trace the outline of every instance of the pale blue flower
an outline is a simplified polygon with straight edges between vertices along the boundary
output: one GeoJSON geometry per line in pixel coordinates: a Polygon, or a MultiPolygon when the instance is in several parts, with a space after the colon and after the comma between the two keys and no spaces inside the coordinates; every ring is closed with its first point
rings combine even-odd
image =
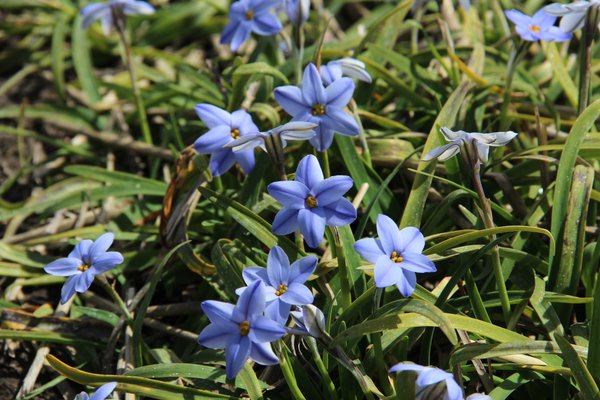
{"type": "Polygon", "coordinates": [[[107,0],[109,1],[94,3],[83,8],[80,13],[83,16],[82,25],[85,29],[96,20],[100,20],[105,34],[109,34],[115,22],[112,18],[116,15],[119,16],[120,14],[127,15],[148,15],[155,12],[155,8],[147,2],[139,0],[107,0]]]}
{"type": "Polygon", "coordinates": [[[194,148],[199,154],[211,154],[209,165],[211,171],[214,176],[220,176],[229,170],[237,161],[247,175],[253,170],[255,163],[255,157],[252,149],[247,149],[243,151],[233,152],[229,147],[224,147],[235,140],[245,136],[257,133],[258,129],[254,123],[250,114],[242,109],[230,113],[215,106],[208,104],[196,104],[195,109],[198,116],[207,126],[209,130],[195,141],[194,148]]]}
{"type": "Polygon", "coordinates": [[[90,397],[86,392],[82,392],[75,396],[74,400],[105,400],[115,388],[117,386],[117,382],[109,382],[99,387],[95,393],[90,397]]]}
{"type": "Polygon", "coordinates": [[[284,4],[286,13],[290,22],[295,25],[299,26],[305,23],[309,17],[310,5],[310,0],[284,0],[284,4]]]}
{"type": "Polygon", "coordinates": [[[531,17],[515,9],[507,10],[505,12],[506,17],[515,24],[515,29],[522,39],[528,41],[555,41],[560,42],[568,40],[572,37],[571,33],[564,32],[554,25],[556,17],[545,12],[543,7],[531,17]]]}
{"type": "Polygon", "coordinates": [[[586,1],[576,1],[572,3],[563,4],[561,3],[553,3],[543,8],[546,13],[557,17],[561,17],[559,27],[562,31],[571,33],[582,28],[585,23],[587,12],[591,5],[600,3],[597,0],[592,2],[586,1]]]}
{"type": "Polygon", "coordinates": [[[448,144],[435,148],[428,152],[421,160],[428,161],[435,159],[444,161],[454,156],[460,152],[463,147],[468,146],[475,146],[479,158],[482,163],[486,163],[488,159],[488,155],[490,146],[497,147],[505,145],[518,135],[514,131],[485,133],[458,131],[453,131],[446,127],[442,127],[440,130],[443,135],[449,142],[448,144]]]}
{"type": "Polygon", "coordinates": [[[357,241],[354,246],[356,251],[365,259],[375,265],[374,274],[376,286],[380,288],[396,285],[402,295],[407,297],[412,294],[416,286],[416,273],[436,272],[435,264],[421,253],[426,243],[422,234],[416,227],[407,227],[401,230],[392,219],[380,213],[377,220],[377,231],[380,239],[365,238],[357,241]]]}
{"type": "Polygon", "coordinates": [[[240,0],[233,3],[230,8],[230,21],[223,32],[220,40],[222,44],[230,44],[232,50],[235,51],[245,42],[252,32],[259,35],[268,36],[276,34],[282,29],[282,25],[275,15],[270,10],[279,4],[280,0],[240,0]]]}
{"type": "Polygon", "coordinates": [[[292,328],[287,328],[291,333],[299,335],[309,335],[318,338],[327,335],[325,328],[325,317],[322,311],[312,304],[310,304],[299,307],[299,311],[292,311],[291,315],[296,325],[292,328]]]}
{"type": "Polygon", "coordinates": [[[96,275],[108,271],[123,262],[123,256],[118,252],[107,252],[114,239],[114,233],[107,233],[100,236],[96,241],[88,240],[83,240],[75,246],[74,250],[65,258],[59,259],[45,266],[43,270],[52,275],[69,277],[62,287],[61,296],[61,303],[66,303],[76,292],[82,293],[88,290],[96,275]]]}
{"type": "Polygon", "coordinates": [[[226,362],[226,377],[233,380],[248,358],[262,365],[271,365],[278,364],[279,360],[272,350],[270,343],[282,337],[286,332],[282,325],[268,318],[263,315],[266,303],[266,292],[262,280],[257,280],[246,288],[238,300],[237,305],[211,300],[202,302],[201,307],[211,322],[199,335],[199,343],[204,346],[215,349],[225,348],[226,362]]]}
{"type": "Polygon", "coordinates": [[[268,153],[268,143],[272,140],[281,142],[281,148],[286,148],[288,140],[307,140],[311,138],[316,134],[313,129],[317,126],[313,123],[300,121],[295,121],[280,126],[266,132],[260,132],[246,135],[227,144],[225,147],[230,148],[236,153],[259,147],[268,153]]]}
{"type": "Polygon", "coordinates": [[[311,63],[305,68],[301,87],[291,86],[279,87],[275,89],[275,98],[285,111],[293,117],[293,121],[305,121],[318,125],[315,129],[316,135],[309,141],[320,152],[326,151],[331,146],[334,133],[350,136],[359,135],[359,126],[353,117],[344,111],[344,109],[352,97],[355,87],[354,82],[348,78],[339,78],[325,88],[321,77],[315,65],[311,63]]]}
{"type": "MultiPolygon", "coordinates": [[[[312,303],[314,299],[312,292],[304,284],[315,269],[317,264],[317,258],[313,256],[304,257],[299,259],[290,266],[289,259],[283,250],[278,246],[274,246],[269,253],[266,268],[258,267],[249,267],[243,270],[243,278],[246,284],[250,285],[259,279],[265,284],[266,292],[266,307],[265,312],[266,316],[285,325],[292,306],[300,306],[312,303]]],[[[246,287],[237,290],[236,294],[242,294],[246,287]]]]}
{"type": "Polygon", "coordinates": [[[315,156],[309,154],[301,160],[297,169],[294,181],[282,181],[271,183],[267,188],[269,194],[279,201],[283,206],[274,219],[272,229],[274,234],[283,235],[299,230],[310,247],[314,248],[318,247],[324,236],[325,226],[340,226],[349,224],[356,219],[356,210],[351,202],[342,196],[353,186],[353,180],[348,176],[339,175],[324,179],[322,171],[315,156]]]}
{"type": "Polygon", "coordinates": [[[463,400],[463,394],[462,390],[451,374],[434,367],[425,367],[420,365],[407,363],[399,363],[391,368],[389,372],[408,371],[414,371],[418,373],[415,390],[415,400],[463,400]],[[441,391],[439,385],[445,386],[441,391]]]}

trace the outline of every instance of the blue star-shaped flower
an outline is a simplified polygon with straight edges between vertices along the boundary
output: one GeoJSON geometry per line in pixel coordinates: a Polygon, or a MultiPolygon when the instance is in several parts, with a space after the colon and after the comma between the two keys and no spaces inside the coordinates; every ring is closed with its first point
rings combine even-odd
{"type": "Polygon", "coordinates": [[[280,235],[285,235],[300,230],[309,246],[313,248],[318,247],[323,238],[325,226],[340,226],[348,224],[356,219],[356,211],[351,202],[342,196],[353,186],[353,180],[348,176],[339,175],[324,179],[322,171],[315,156],[309,154],[301,160],[297,168],[294,181],[282,181],[271,183],[267,188],[269,194],[279,201],[283,206],[274,219],[272,227],[273,233],[280,235]]]}
{"type": "Polygon", "coordinates": [[[425,400],[433,398],[442,398],[445,400],[463,400],[463,394],[462,390],[454,378],[453,375],[435,367],[425,367],[420,365],[407,363],[399,363],[391,368],[389,372],[408,371],[414,371],[418,373],[415,390],[415,398],[418,400],[425,400]],[[440,385],[445,385],[444,396],[441,396],[437,386],[440,385]]]}
{"type": "MultiPolygon", "coordinates": [[[[303,257],[295,262],[290,266],[289,259],[283,250],[278,246],[274,246],[268,256],[266,268],[258,267],[249,267],[243,270],[243,279],[248,286],[260,279],[265,285],[267,305],[265,311],[266,316],[283,324],[287,321],[292,305],[301,306],[313,303],[314,297],[310,290],[304,284],[316,268],[317,260],[314,256],[303,257]]],[[[247,288],[240,288],[236,293],[240,294],[247,288]]]]}
{"type": "Polygon", "coordinates": [[[125,15],[147,15],[155,12],[155,8],[147,2],[139,0],[111,0],[104,2],[100,2],[91,4],[83,8],[80,13],[83,18],[82,24],[85,29],[95,21],[100,19],[104,33],[108,35],[114,25],[113,17],[115,12],[121,13],[125,15]]]}
{"type": "Polygon", "coordinates": [[[285,329],[278,323],[264,316],[266,291],[262,280],[257,280],[246,288],[238,300],[237,305],[216,301],[206,300],[200,305],[211,322],[200,334],[199,343],[204,346],[215,349],[225,348],[226,358],[226,375],[228,379],[233,379],[241,369],[248,358],[262,365],[273,365],[278,363],[278,357],[273,353],[270,343],[282,337],[285,333],[285,329]]]}
{"type": "Polygon", "coordinates": [[[392,219],[380,213],[377,220],[377,231],[379,236],[378,240],[370,238],[358,240],[354,246],[357,252],[368,261],[375,264],[374,275],[376,286],[381,287],[396,285],[403,296],[407,297],[412,294],[416,286],[416,273],[436,272],[436,268],[431,260],[422,254],[425,243],[422,233],[415,227],[407,227],[401,230],[392,219]]]}
{"type": "Polygon", "coordinates": [[[62,258],[45,266],[43,270],[52,275],[69,277],[62,288],[61,295],[61,303],[65,303],[77,292],[82,293],[88,290],[95,276],[111,269],[123,262],[123,256],[118,252],[107,252],[114,239],[114,234],[107,233],[100,236],[96,241],[88,240],[83,240],[75,246],[74,250],[66,258],[62,258]]]}
{"type": "Polygon", "coordinates": [[[291,86],[276,87],[274,94],[276,99],[286,112],[292,116],[294,121],[304,121],[313,123],[318,126],[315,129],[316,135],[309,141],[319,152],[324,152],[332,145],[334,132],[349,136],[359,135],[359,126],[352,116],[345,112],[344,109],[352,97],[355,86],[351,78],[338,78],[325,88],[321,77],[315,65],[311,63],[305,68],[301,87],[291,86]]]}
{"type": "Polygon", "coordinates": [[[528,41],[555,41],[559,42],[569,40],[573,34],[563,31],[554,25],[556,17],[547,13],[542,8],[531,17],[515,9],[505,11],[506,17],[515,24],[515,29],[522,39],[528,41]]]}
{"type": "Polygon", "coordinates": [[[245,42],[252,32],[260,35],[267,36],[276,34],[282,29],[282,25],[275,15],[270,12],[271,9],[279,4],[281,0],[240,0],[231,4],[230,11],[230,22],[223,31],[220,42],[223,44],[230,43],[231,48],[234,52],[245,42]]]}
{"type": "Polygon", "coordinates": [[[211,154],[209,165],[211,171],[214,176],[219,176],[223,174],[231,168],[237,161],[247,175],[253,170],[255,163],[254,152],[252,148],[237,152],[233,152],[231,148],[223,148],[229,143],[246,135],[258,133],[258,128],[253,122],[249,113],[241,109],[230,113],[215,106],[208,104],[199,104],[195,106],[195,110],[200,119],[207,125],[210,130],[197,139],[194,144],[194,149],[201,154],[211,154]]]}

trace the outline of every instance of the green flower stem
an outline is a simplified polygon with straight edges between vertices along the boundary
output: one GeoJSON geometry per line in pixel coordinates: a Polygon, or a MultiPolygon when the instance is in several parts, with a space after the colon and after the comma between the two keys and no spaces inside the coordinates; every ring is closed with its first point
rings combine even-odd
{"type": "Polygon", "coordinates": [[[138,114],[139,121],[144,139],[147,144],[153,144],[152,138],[147,118],[147,116],[144,104],[142,100],[139,88],[137,84],[137,77],[133,66],[131,54],[131,48],[127,39],[125,29],[125,18],[114,6],[112,9],[114,24],[124,49],[124,61],[128,70],[131,82],[134,97],[138,114]]]}
{"type": "Polygon", "coordinates": [[[284,376],[284,378],[292,395],[295,400],[306,400],[306,399],[298,386],[297,381],[292,368],[289,361],[288,356],[287,350],[281,342],[280,345],[280,358],[279,356],[280,363],[280,367],[284,376]]]}
{"type": "Polygon", "coordinates": [[[102,288],[106,291],[116,304],[121,312],[126,321],[128,325],[133,326],[133,321],[132,316],[128,309],[126,305],[120,296],[116,291],[112,285],[108,283],[107,278],[101,275],[97,277],[97,281],[102,288]]]}
{"type": "MultiPolygon", "coordinates": [[[[486,197],[481,180],[480,170],[481,168],[481,163],[478,156],[476,146],[472,146],[473,152],[473,184],[477,193],[482,209],[484,226],[488,229],[494,228],[493,216],[489,201],[486,197]]],[[[503,315],[506,323],[508,323],[510,319],[510,303],[501,265],[498,246],[496,244],[491,251],[491,257],[493,269],[498,289],[503,315]]],[[[495,235],[492,235],[490,240],[495,240],[495,235]]]]}
{"type": "Polygon", "coordinates": [[[351,305],[350,290],[350,282],[346,262],[343,248],[342,244],[342,240],[341,236],[337,227],[331,227],[334,239],[337,259],[338,261],[338,272],[340,275],[340,286],[341,288],[339,302],[343,309],[347,309],[351,305]]]}
{"type": "Polygon", "coordinates": [[[517,46],[513,44],[510,54],[507,67],[507,74],[504,89],[503,99],[500,114],[500,131],[507,131],[512,122],[508,119],[508,109],[510,102],[512,91],[512,85],[515,72],[518,64],[526,52],[527,44],[523,41],[517,46]]]}
{"type": "Polygon", "coordinates": [[[302,81],[303,71],[304,48],[305,44],[305,38],[303,26],[298,26],[294,24],[293,26],[292,39],[292,58],[294,63],[295,69],[295,75],[296,83],[298,84],[302,81]]]}
{"type": "Polygon", "coordinates": [[[323,170],[324,174],[324,178],[329,178],[331,175],[329,160],[328,150],[323,151],[325,152],[319,153],[318,153],[320,157],[323,170]]]}
{"type": "Polygon", "coordinates": [[[369,147],[367,142],[366,135],[363,127],[362,122],[358,113],[358,106],[355,100],[352,98],[349,104],[349,108],[352,112],[355,119],[359,127],[359,139],[361,143],[363,150],[363,158],[368,165],[372,166],[371,156],[369,147]]]}
{"type": "MultiPolygon", "coordinates": [[[[381,340],[382,334],[380,332],[371,334],[371,339],[375,356],[377,373],[380,384],[384,392],[388,397],[396,394],[393,386],[390,382],[388,376],[388,369],[385,363],[381,340]]],[[[383,288],[376,288],[375,290],[373,302],[373,315],[375,314],[381,305],[382,300],[385,289],[383,288]]]]}
{"type": "Polygon", "coordinates": [[[334,382],[331,379],[318,350],[317,344],[315,339],[311,337],[306,337],[305,341],[313,357],[316,366],[323,380],[323,384],[328,394],[328,398],[333,400],[337,400],[338,396],[336,391],[334,382]]]}
{"type": "Polygon", "coordinates": [[[275,166],[279,177],[283,181],[287,180],[287,175],[285,169],[285,160],[283,150],[283,146],[281,142],[281,138],[277,135],[268,135],[265,139],[265,146],[269,157],[275,166]]]}
{"type": "Polygon", "coordinates": [[[584,111],[588,104],[589,100],[591,73],[591,53],[593,41],[598,24],[599,10],[600,5],[594,4],[589,7],[587,12],[585,25],[582,31],[579,54],[580,67],[579,76],[580,74],[579,86],[578,113],[580,114],[584,111]]]}

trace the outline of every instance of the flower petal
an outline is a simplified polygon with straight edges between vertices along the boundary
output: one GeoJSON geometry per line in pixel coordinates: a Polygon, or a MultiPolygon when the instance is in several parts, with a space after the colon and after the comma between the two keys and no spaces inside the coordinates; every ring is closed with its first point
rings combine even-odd
{"type": "Polygon", "coordinates": [[[274,182],[268,185],[267,189],[268,193],[281,203],[285,207],[291,209],[298,209],[305,208],[306,199],[309,195],[309,189],[302,183],[298,181],[277,181],[279,182],[274,182]]]}
{"type": "Polygon", "coordinates": [[[354,117],[344,111],[343,109],[330,107],[328,104],[326,111],[326,116],[323,118],[326,122],[328,127],[332,129],[337,133],[349,136],[354,136],[359,134],[359,127],[354,117]]]}
{"type": "Polygon", "coordinates": [[[75,294],[76,290],[75,291],[75,286],[78,280],[79,276],[80,275],[71,275],[66,281],[63,285],[62,289],[61,290],[61,303],[64,304],[75,294]]]}
{"type": "Polygon", "coordinates": [[[89,261],[89,252],[90,248],[94,241],[86,239],[79,242],[67,257],[72,258],[76,258],[83,261],[89,261]]]}
{"type": "Polygon", "coordinates": [[[341,226],[346,225],[352,223],[356,219],[357,215],[357,211],[351,202],[345,198],[342,198],[337,201],[324,207],[325,214],[326,218],[326,224],[330,226],[341,226]]]}
{"type": "Polygon", "coordinates": [[[219,301],[207,300],[201,303],[201,307],[203,311],[207,316],[212,323],[224,323],[232,321],[232,316],[235,306],[231,304],[219,301]]]}
{"type": "Polygon", "coordinates": [[[279,360],[273,351],[270,343],[260,343],[254,342],[251,349],[250,358],[257,363],[263,365],[274,365],[279,363],[279,360]]]}
{"type": "Polygon", "coordinates": [[[265,284],[269,284],[269,280],[266,268],[260,267],[248,267],[243,270],[242,275],[245,282],[248,286],[257,280],[262,280],[265,284]]]}
{"type": "Polygon", "coordinates": [[[434,263],[426,256],[420,253],[404,252],[406,253],[402,253],[403,260],[400,264],[400,267],[412,272],[421,273],[426,273],[435,272],[436,270],[434,263]]]}
{"type": "Polygon", "coordinates": [[[248,336],[242,336],[239,342],[230,343],[226,349],[226,375],[228,380],[233,380],[240,370],[242,369],[244,364],[250,355],[252,345],[248,336]]]}
{"type": "Polygon", "coordinates": [[[254,123],[251,116],[248,112],[243,109],[235,110],[231,115],[231,127],[239,129],[241,136],[259,133],[259,129],[254,123]]]}
{"type": "Polygon", "coordinates": [[[232,141],[233,139],[231,135],[231,127],[227,125],[219,125],[212,128],[196,140],[193,145],[195,150],[200,154],[210,154],[218,150],[222,150],[224,146],[232,141]]]}
{"type": "Polygon", "coordinates": [[[289,304],[299,306],[303,305],[310,304],[314,301],[314,297],[312,293],[309,288],[302,284],[298,283],[291,283],[288,287],[286,292],[280,296],[281,300],[289,304]]]}
{"type": "Polygon", "coordinates": [[[354,93],[355,85],[351,78],[340,78],[332,82],[325,90],[327,102],[328,107],[344,108],[350,101],[354,93]]]}
{"type": "Polygon", "coordinates": [[[462,139],[466,136],[466,132],[465,132],[461,130],[457,131],[453,131],[447,127],[444,127],[440,128],[440,131],[445,138],[446,140],[451,141],[462,139]]]}
{"type": "Polygon", "coordinates": [[[125,15],[147,15],[155,13],[155,8],[147,2],[143,1],[130,1],[123,4],[122,10],[125,15]]]}
{"type": "Polygon", "coordinates": [[[225,125],[231,128],[232,121],[230,113],[220,108],[210,104],[205,103],[201,103],[194,106],[195,111],[198,116],[206,125],[210,129],[214,128],[218,126],[225,125]]]}
{"type": "Polygon", "coordinates": [[[235,140],[228,143],[223,147],[229,148],[235,153],[252,150],[256,147],[263,147],[264,143],[265,135],[261,133],[257,133],[240,137],[240,138],[235,140]]]}
{"type": "Polygon", "coordinates": [[[85,6],[79,13],[83,16],[82,23],[83,28],[88,28],[95,20],[99,20],[104,16],[111,14],[110,4],[98,2],[85,6]]]}
{"type": "Polygon", "coordinates": [[[266,307],[265,311],[265,315],[272,320],[277,322],[283,325],[285,325],[289,316],[291,307],[290,305],[282,301],[281,301],[280,297],[274,294],[275,300],[271,301],[266,307]]]}
{"type": "Polygon", "coordinates": [[[122,263],[123,261],[123,256],[118,252],[106,252],[95,258],[95,259],[90,269],[94,271],[94,274],[98,274],[109,270],[122,263]]]}
{"type": "Polygon", "coordinates": [[[321,122],[315,129],[316,135],[310,139],[310,143],[315,147],[317,151],[322,152],[326,151],[331,145],[333,141],[334,137],[334,131],[324,123],[321,122]]]}
{"type": "MultiPolygon", "coordinates": [[[[451,375],[450,378],[446,379],[447,395],[446,395],[448,400],[460,400],[464,399],[462,390],[451,375]]],[[[483,395],[479,400],[492,400],[491,397],[483,395]]],[[[470,396],[469,400],[475,400],[477,399],[470,396]]]]}
{"type": "Polygon", "coordinates": [[[354,245],[355,250],[360,254],[362,258],[372,263],[376,263],[379,257],[386,255],[379,240],[371,238],[365,238],[357,241],[354,245]]]}
{"type": "Polygon", "coordinates": [[[516,25],[525,25],[525,26],[533,23],[533,22],[532,18],[525,14],[515,9],[510,9],[512,10],[505,10],[505,14],[508,19],[516,25]]]}
{"type": "Polygon", "coordinates": [[[420,372],[418,377],[415,383],[421,387],[428,386],[448,379],[448,377],[452,378],[452,375],[440,369],[436,368],[432,368],[430,367],[420,372]]]}
{"type": "Polygon", "coordinates": [[[308,112],[310,111],[310,105],[305,104],[300,88],[293,86],[284,86],[275,88],[274,95],[276,100],[289,115],[295,116],[301,113],[308,112]]]}
{"type": "Polygon", "coordinates": [[[398,247],[400,243],[399,237],[400,233],[398,226],[392,219],[383,214],[379,214],[377,220],[377,230],[382,247],[387,255],[390,256],[393,251],[397,251],[401,250],[398,247]]]}
{"type": "Polygon", "coordinates": [[[277,33],[282,30],[282,25],[276,16],[268,12],[256,15],[253,20],[252,31],[257,34],[266,36],[273,35],[277,33]]]}
{"type": "Polygon", "coordinates": [[[250,174],[254,168],[255,164],[255,159],[254,150],[247,150],[249,151],[237,152],[233,153],[235,159],[242,169],[246,175],[250,174]]]}
{"type": "Polygon", "coordinates": [[[330,177],[319,182],[311,188],[311,192],[316,198],[319,206],[326,206],[339,200],[349,189],[353,187],[354,181],[348,176],[339,175],[330,177]]]}
{"type": "Polygon", "coordinates": [[[230,46],[233,52],[235,51],[247,40],[251,33],[252,28],[252,24],[245,21],[241,21],[234,31],[231,40],[230,46]]]}
{"type": "Polygon", "coordinates": [[[396,283],[396,285],[400,292],[403,296],[408,297],[414,292],[416,285],[416,274],[411,271],[403,270],[403,276],[401,280],[396,283]]]}
{"type": "Polygon", "coordinates": [[[405,363],[399,363],[390,368],[389,372],[410,371],[420,372],[424,370],[429,368],[430,367],[425,367],[417,364],[405,363]]]}
{"type": "Polygon", "coordinates": [[[232,319],[237,322],[240,322],[253,319],[254,316],[262,314],[264,310],[266,301],[265,298],[264,284],[262,281],[258,280],[248,286],[240,296],[232,314],[232,319]]]}
{"type": "Polygon", "coordinates": [[[425,240],[423,235],[418,228],[414,227],[406,227],[399,231],[398,237],[399,241],[398,247],[396,250],[403,254],[403,253],[407,252],[418,253],[422,253],[425,245],[425,240]]]}
{"type": "Polygon", "coordinates": [[[295,180],[304,184],[309,190],[316,185],[316,184],[324,179],[322,171],[317,159],[314,155],[306,155],[300,162],[297,168],[295,176],[295,180]]]}
{"type": "Polygon", "coordinates": [[[324,210],[318,207],[311,209],[301,209],[298,213],[298,223],[301,231],[304,236],[307,243],[312,249],[318,247],[324,236],[325,226],[326,220],[324,210]]]}
{"type": "Polygon", "coordinates": [[[307,256],[299,259],[292,264],[290,268],[290,273],[288,282],[292,283],[296,282],[302,284],[307,281],[311,274],[315,271],[317,264],[317,258],[314,256],[307,256]]]}
{"type": "Polygon", "coordinates": [[[78,267],[82,265],[82,261],[78,258],[69,257],[65,258],[62,258],[54,261],[45,266],[44,269],[45,272],[55,276],[70,276],[74,275],[78,273],[78,267]]]}
{"type": "Polygon", "coordinates": [[[301,89],[304,102],[309,108],[317,104],[326,105],[326,95],[321,78],[314,64],[311,63],[307,65],[304,71],[301,89]]]}
{"type": "Polygon", "coordinates": [[[74,275],[78,278],[75,283],[75,290],[80,293],[83,293],[88,290],[92,283],[94,279],[95,274],[94,276],[93,270],[89,269],[78,275],[74,275]]]}
{"type": "Polygon", "coordinates": [[[402,269],[391,260],[388,255],[384,255],[379,257],[375,264],[374,275],[376,286],[379,288],[387,287],[395,284],[403,278],[403,274],[402,269]]]}
{"type": "Polygon", "coordinates": [[[253,341],[264,342],[271,342],[277,340],[283,336],[286,332],[283,326],[273,320],[263,316],[259,315],[250,321],[250,330],[253,341]]]}
{"type": "Polygon", "coordinates": [[[284,207],[277,213],[272,224],[272,232],[277,235],[285,235],[293,232],[299,230],[298,217],[298,209],[292,209],[284,207]]]}
{"type": "Polygon", "coordinates": [[[236,156],[231,149],[222,149],[224,150],[215,151],[212,155],[209,162],[209,166],[211,173],[215,176],[219,176],[225,173],[235,164],[236,160],[236,156]]]}
{"type": "Polygon", "coordinates": [[[221,349],[226,347],[232,336],[232,333],[236,334],[240,327],[231,321],[220,320],[218,323],[212,323],[205,327],[201,332],[198,339],[199,344],[205,347],[216,349],[221,349]]]}
{"type": "Polygon", "coordinates": [[[281,247],[275,246],[270,249],[267,261],[267,272],[271,286],[277,287],[280,284],[288,284],[290,269],[289,259],[281,247]]]}
{"type": "Polygon", "coordinates": [[[91,396],[89,400],[105,400],[115,388],[117,386],[117,382],[109,382],[99,387],[95,393],[91,396]]]}
{"type": "Polygon", "coordinates": [[[114,239],[114,233],[109,232],[102,235],[94,241],[89,250],[89,257],[92,264],[94,263],[97,257],[105,253],[112,244],[114,239]]]}

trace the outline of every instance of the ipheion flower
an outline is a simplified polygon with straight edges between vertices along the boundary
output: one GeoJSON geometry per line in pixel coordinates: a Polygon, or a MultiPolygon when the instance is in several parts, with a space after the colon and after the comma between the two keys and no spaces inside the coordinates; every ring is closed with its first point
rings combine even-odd
{"type": "Polygon", "coordinates": [[[347,57],[337,60],[330,61],[326,65],[322,65],[319,70],[322,80],[325,85],[329,85],[333,82],[345,76],[357,79],[368,83],[372,83],[372,78],[365,68],[365,64],[361,61],[356,59],[347,57]]]}
{"type": "Polygon", "coordinates": [[[76,292],[82,293],[88,290],[96,275],[107,271],[122,263],[123,259],[122,255],[118,252],[107,252],[114,239],[114,234],[107,233],[100,236],[96,241],[88,240],[83,240],[75,246],[74,250],[65,258],[59,259],[45,266],[43,270],[52,275],[69,277],[62,288],[61,295],[61,303],[66,303],[76,292]]]}
{"type": "Polygon", "coordinates": [[[266,293],[264,283],[260,280],[256,280],[243,291],[236,305],[217,301],[206,300],[200,305],[211,322],[199,335],[199,343],[206,347],[217,349],[225,348],[226,360],[226,375],[228,379],[233,379],[241,369],[248,358],[262,365],[272,365],[278,363],[278,358],[273,352],[270,342],[277,340],[285,334],[285,330],[282,325],[264,316],[266,300],[266,293]]]}
{"type": "Polygon", "coordinates": [[[85,29],[96,20],[100,20],[104,32],[107,36],[115,25],[114,16],[119,17],[120,14],[127,15],[148,15],[155,12],[155,8],[147,2],[139,0],[111,0],[104,2],[100,2],[91,4],[83,8],[80,13],[83,18],[82,25],[85,29]]]}
{"type": "Polygon", "coordinates": [[[280,0],[240,0],[233,3],[230,8],[230,21],[224,30],[221,37],[221,44],[229,43],[234,52],[245,42],[252,32],[259,35],[268,36],[278,33],[282,28],[281,23],[271,11],[276,6],[279,4],[280,0]]]}
{"type": "MultiPolygon", "coordinates": [[[[313,303],[314,297],[309,288],[304,285],[307,280],[316,268],[317,260],[315,256],[308,256],[299,259],[290,266],[289,259],[283,250],[278,246],[274,246],[269,253],[266,268],[258,267],[249,267],[244,269],[243,278],[246,284],[250,285],[258,279],[265,284],[266,300],[266,306],[265,313],[267,317],[283,324],[287,321],[292,306],[301,306],[313,303]]],[[[236,293],[241,294],[247,288],[240,288],[236,293]]]]}
{"type": "Polygon", "coordinates": [[[587,13],[590,7],[595,5],[600,6],[600,0],[594,0],[592,1],[576,1],[572,3],[563,4],[561,3],[553,3],[543,8],[546,13],[557,17],[561,17],[559,27],[562,31],[571,33],[582,28],[585,23],[587,13]]]}
{"type": "Polygon", "coordinates": [[[82,392],[75,396],[74,400],[104,400],[110,395],[117,385],[117,382],[109,382],[99,387],[95,393],[90,397],[86,392],[82,392]]]}
{"type": "Polygon", "coordinates": [[[464,396],[462,390],[451,374],[434,367],[425,367],[420,365],[407,363],[399,363],[391,368],[389,372],[410,371],[416,371],[418,375],[415,385],[415,400],[430,400],[434,399],[447,400],[463,400],[464,396]]]}
{"type": "Polygon", "coordinates": [[[571,33],[565,32],[554,25],[556,17],[547,13],[542,8],[531,17],[515,9],[505,11],[506,17],[515,24],[515,29],[522,39],[528,41],[553,41],[560,42],[568,40],[572,37],[571,33]]]}
{"type": "Polygon", "coordinates": [[[309,154],[301,160],[297,169],[294,181],[282,181],[271,183],[267,188],[269,194],[279,201],[283,206],[274,219],[272,229],[275,234],[284,235],[300,230],[309,246],[313,248],[318,247],[324,236],[325,226],[339,226],[348,224],[356,219],[356,211],[351,202],[342,196],[353,186],[353,181],[350,177],[339,175],[324,179],[322,171],[315,156],[309,154]]]}
{"type": "Polygon", "coordinates": [[[431,260],[422,254],[425,243],[422,233],[416,227],[407,227],[401,230],[392,219],[380,213],[377,220],[377,231],[380,239],[365,238],[356,242],[354,246],[357,252],[368,261],[375,264],[374,275],[376,286],[381,288],[389,286],[396,285],[402,295],[407,297],[412,294],[416,286],[416,273],[436,272],[436,268],[431,260]]]}

